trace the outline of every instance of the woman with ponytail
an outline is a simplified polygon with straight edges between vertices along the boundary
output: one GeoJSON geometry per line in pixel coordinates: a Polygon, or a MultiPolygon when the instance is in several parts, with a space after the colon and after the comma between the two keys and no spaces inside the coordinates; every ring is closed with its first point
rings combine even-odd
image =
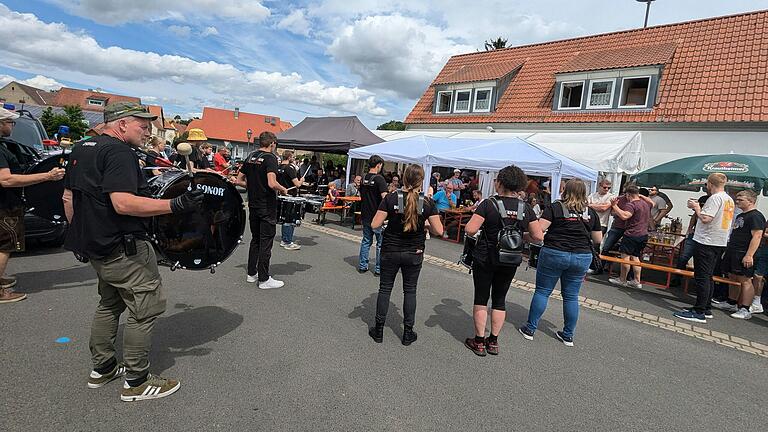
{"type": "Polygon", "coordinates": [[[377,344],[383,342],[383,330],[388,310],[391,293],[398,270],[402,272],[404,299],[403,307],[404,317],[404,328],[402,343],[407,346],[416,341],[417,335],[413,330],[416,306],[416,288],[423,261],[426,229],[430,230],[433,235],[441,236],[443,232],[442,223],[433,201],[420,193],[424,179],[424,171],[420,165],[408,165],[402,178],[403,184],[402,188],[386,196],[382,201],[371,225],[374,230],[380,228],[387,219],[388,223],[383,233],[383,240],[381,250],[381,271],[375,325],[369,329],[369,334],[377,344]]]}

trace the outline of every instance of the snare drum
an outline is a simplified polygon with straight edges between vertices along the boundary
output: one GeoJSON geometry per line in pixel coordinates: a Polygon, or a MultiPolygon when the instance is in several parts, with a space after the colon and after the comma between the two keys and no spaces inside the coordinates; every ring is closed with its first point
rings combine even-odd
{"type": "MultiPolygon", "coordinates": [[[[37,216],[51,221],[55,223],[63,223],[66,221],[62,197],[64,189],[64,180],[59,180],[40,183],[25,187],[23,191],[27,209],[27,211],[37,216]]],[[[61,154],[50,156],[35,163],[26,170],[24,174],[33,174],[46,173],[55,168],[65,168],[69,157],[69,153],[61,153],[61,154]]]]}
{"type": "Polygon", "coordinates": [[[278,196],[277,199],[277,224],[286,224],[298,226],[300,225],[305,213],[305,199],[300,197],[278,196]]]}
{"type": "Polygon", "coordinates": [[[304,204],[305,213],[313,213],[318,214],[323,205],[324,201],[324,196],[318,195],[306,194],[301,197],[305,199],[305,206],[304,204]]]}
{"type": "MultiPolygon", "coordinates": [[[[159,253],[159,263],[170,267],[194,270],[213,269],[230,256],[242,240],[246,222],[246,213],[241,195],[234,186],[219,174],[210,172],[196,172],[193,177],[195,187],[204,192],[202,211],[182,214],[168,214],[152,218],[150,235],[159,253]]],[[[186,192],[190,184],[190,177],[187,172],[173,170],[149,179],[151,197],[159,199],[171,199],[186,192]]]]}

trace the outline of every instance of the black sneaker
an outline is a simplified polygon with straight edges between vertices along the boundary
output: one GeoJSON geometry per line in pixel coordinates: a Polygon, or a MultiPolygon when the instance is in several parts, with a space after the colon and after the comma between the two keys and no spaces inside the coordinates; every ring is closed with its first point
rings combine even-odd
{"type": "Polygon", "coordinates": [[[368,271],[367,267],[366,269],[360,269],[358,268],[357,270],[359,274],[362,274],[367,272],[368,271]]]}
{"type": "Polygon", "coordinates": [[[573,338],[571,337],[566,337],[562,331],[557,331],[556,333],[556,337],[566,346],[573,347],[574,345],[573,338]]]}
{"type": "Polygon", "coordinates": [[[693,310],[683,310],[685,311],[676,312],[672,315],[676,317],[676,318],[694,322],[701,323],[706,323],[706,316],[702,313],[698,313],[693,310]]]}
{"type": "Polygon", "coordinates": [[[378,277],[380,276],[380,272],[375,270],[374,271],[373,273],[374,277],[378,277]]]}
{"type": "Polygon", "coordinates": [[[402,339],[402,343],[404,346],[408,346],[417,340],[417,333],[412,330],[414,329],[410,328],[407,328],[407,326],[404,330],[402,339]]]}
{"type": "MultiPolygon", "coordinates": [[[[706,311],[705,309],[704,315],[706,319],[712,319],[714,318],[714,314],[713,316],[711,309],[707,309],[706,311]]],[[[693,308],[684,308],[681,310],[686,311],[693,311],[693,308]]]]}
{"type": "Polygon", "coordinates": [[[534,333],[530,331],[527,326],[523,326],[518,328],[519,333],[527,340],[533,341],[534,337],[534,333]]]}
{"type": "Polygon", "coordinates": [[[383,326],[375,326],[369,328],[369,336],[377,343],[382,343],[383,341],[383,326]]]}

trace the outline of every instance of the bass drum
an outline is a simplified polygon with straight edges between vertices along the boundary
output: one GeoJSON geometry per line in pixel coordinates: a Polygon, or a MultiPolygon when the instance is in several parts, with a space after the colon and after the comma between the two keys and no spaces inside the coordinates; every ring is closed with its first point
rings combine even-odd
{"type": "MultiPolygon", "coordinates": [[[[214,269],[230,256],[241,242],[246,222],[246,213],[242,197],[235,187],[221,175],[209,172],[196,172],[193,178],[194,187],[205,192],[202,211],[176,215],[172,214],[153,217],[150,229],[150,235],[159,253],[159,263],[168,266],[173,270],[177,268],[196,270],[214,269]]],[[[151,197],[158,199],[172,199],[186,192],[190,185],[190,177],[187,172],[177,171],[168,171],[149,180],[151,197]]]]}
{"type": "MultiPolygon", "coordinates": [[[[55,223],[63,223],[66,221],[62,197],[64,189],[64,180],[45,182],[25,187],[23,192],[26,204],[27,211],[37,216],[55,223]]],[[[34,174],[45,173],[55,168],[65,168],[68,161],[69,153],[63,153],[56,155],[52,155],[37,162],[30,166],[25,172],[25,174],[34,174]]]]}

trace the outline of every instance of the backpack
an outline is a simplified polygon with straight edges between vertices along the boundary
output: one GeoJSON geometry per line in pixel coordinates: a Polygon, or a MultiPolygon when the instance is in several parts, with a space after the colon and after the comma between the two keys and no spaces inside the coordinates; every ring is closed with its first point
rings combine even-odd
{"type": "MultiPolygon", "coordinates": [[[[405,208],[405,193],[401,190],[396,190],[397,198],[397,203],[395,209],[397,214],[404,214],[405,208]]],[[[420,192],[418,198],[417,210],[418,214],[423,214],[424,208],[424,202],[425,196],[423,192],[420,192]]]]}
{"type": "MultiPolygon", "coordinates": [[[[516,267],[520,265],[522,261],[522,253],[524,245],[523,234],[519,223],[525,219],[525,204],[522,200],[518,200],[518,205],[515,220],[509,217],[502,201],[499,197],[492,197],[491,200],[499,213],[502,221],[503,226],[500,230],[497,237],[495,245],[495,250],[496,260],[497,265],[504,267],[516,267]],[[510,219],[512,221],[507,223],[510,219]]],[[[494,244],[489,241],[489,245],[494,244]]]]}

